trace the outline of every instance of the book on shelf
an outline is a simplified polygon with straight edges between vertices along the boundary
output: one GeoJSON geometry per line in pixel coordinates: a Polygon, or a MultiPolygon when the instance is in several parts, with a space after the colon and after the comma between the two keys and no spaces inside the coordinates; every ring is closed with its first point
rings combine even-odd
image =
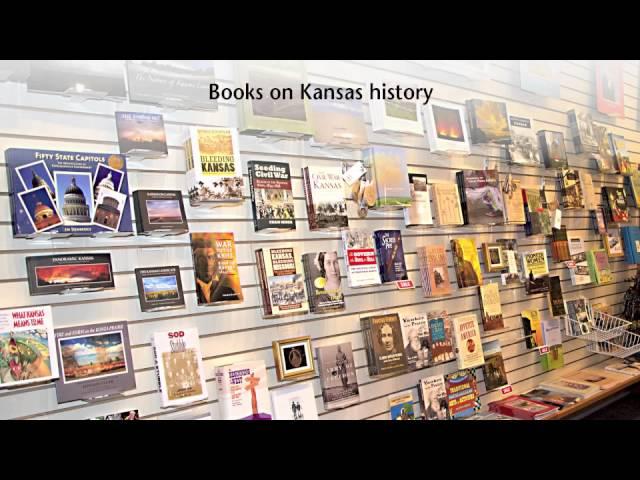
{"type": "Polygon", "coordinates": [[[531,400],[548,404],[554,406],[556,406],[561,410],[566,407],[574,405],[582,399],[578,396],[569,394],[565,394],[541,388],[535,388],[520,395],[531,400]]]}
{"type": "Polygon", "coordinates": [[[295,211],[290,170],[289,164],[280,162],[248,161],[248,173],[255,232],[274,232],[295,230],[296,226],[295,217],[295,211]]]}
{"type": "Polygon", "coordinates": [[[465,106],[439,100],[430,100],[425,108],[426,129],[428,140],[429,148],[431,152],[443,152],[470,153],[470,145],[466,122],[466,111],[465,106]]]}
{"type": "Polygon", "coordinates": [[[623,188],[617,187],[612,187],[604,186],[602,189],[605,218],[607,222],[615,223],[616,224],[629,222],[629,211],[625,192],[623,188]]]}
{"type": "Polygon", "coordinates": [[[493,402],[489,404],[489,410],[495,412],[524,420],[541,420],[551,415],[560,409],[556,406],[541,402],[519,395],[515,395],[493,402]]]}
{"type": "Polygon", "coordinates": [[[558,177],[560,181],[562,200],[562,209],[574,209],[585,208],[584,196],[580,179],[580,175],[578,169],[567,168],[563,168],[558,171],[558,177]]]}
{"type": "Polygon", "coordinates": [[[353,229],[342,231],[342,239],[344,254],[348,277],[350,287],[354,288],[381,284],[380,272],[379,270],[374,238],[372,233],[368,231],[353,229]]]}
{"type": "Polygon", "coordinates": [[[275,420],[318,420],[318,414],[312,382],[302,382],[304,383],[291,385],[278,389],[271,390],[271,399],[273,410],[273,416],[275,420]]]}
{"type": "Polygon", "coordinates": [[[419,369],[427,367],[429,363],[429,346],[430,342],[429,331],[428,318],[426,313],[408,313],[400,315],[403,343],[409,372],[419,369]]]}
{"type": "Polygon", "coordinates": [[[520,225],[524,225],[526,221],[525,209],[523,195],[523,191],[520,185],[520,180],[512,180],[508,183],[503,183],[502,193],[504,208],[504,224],[520,225]]]}
{"type": "Polygon", "coordinates": [[[578,396],[582,399],[588,398],[600,392],[600,387],[595,384],[568,378],[560,377],[542,382],[539,386],[539,388],[544,388],[549,390],[578,396]]]}
{"type": "Polygon", "coordinates": [[[433,194],[433,200],[435,212],[435,216],[438,226],[455,226],[464,225],[464,220],[461,205],[461,201],[457,185],[454,183],[436,183],[431,186],[433,194]]]}
{"type": "Polygon", "coordinates": [[[133,192],[133,203],[136,222],[137,235],[147,235],[151,236],[158,235],[176,235],[188,232],[189,229],[182,197],[182,192],[179,190],[137,190],[133,192]]]}
{"type": "Polygon", "coordinates": [[[557,276],[549,276],[549,288],[548,297],[549,311],[553,317],[558,317],[566,315],[566,310],[562,290],[560,277],[556,275],[557,276]]]}
{"type": "Polygon", "coordinates": [[[340,167],[323,167],[309,166],[302,169],[303,184],[307,209],[309,227],[311,231],[324,230],[338,230],[349,227],[346,201],[343,197],[343,181],[340,167]]]}
{"type": "Polygon", "coordinates": [[[483,365],[485,361],[483,352],[479,326],[475,313],[456,317],[452,320],[456,347],[456,353],[457,365],[459,369],[472,368],[478,367],[483,365]]]}
{"type": "Polygon", "coordinates": [[[568,167],[568,161],[565,147],[564,136],[561,132],[545,130],[540,130],[537,135],[543,158],[545,167],[559,169],[568,167]]]}
{"type": "Polygon", "coordinates": [[[587,368],[578,371],[565,374],[563,377],[568,380],[574,380],[598,386],[602,390],[606,390],[615,387],[628,380],[628,377],[622,374],[612,372],[608,371],[603,368],[587,368]]]}
{"type": "Polygon", "coordinates": [[[562,339],[561,324],[560,320],[551,318],[553,319],[542,320],[541,323],[542,338],[542,342],[541,346],[547,346],[549,347],[562,344],[562,339]]]}
{"type": "Polygon", "coordinates": [[[586,258],[589,270],[591,281],[597,285],[612,283],[614,279],[609,262],[608,256],[606,250],[602,249],[595,249],[586,251],[586,258]]]}
{"type": "Polygon", "coordinates": [[[474,369],[464,369],[444,375],[447,398],[447,408],[451,419],[462,419],[473,415],[479,411],[480,407],[480,396],[474,369]]]}
{"type": "Polygon", "coordinates": [[[161,394],[161,404],[163,408],[186,405],[209,398],[202,360],[198,331],[194,328],[186,328],[172,331],[154,332],[152,336],[152,343],[159,390],[161,394]]]}
{"type": "Polygon", "coordinates": [[[239,149],[238,134],[236,128],[211,128],[189,127],[183,144],[185,152],[187,168],[186,179],[188,195],[192,206],[197,206],[203,204],[210,204],[243,202],[243,179],[239,149]]]}
{"type": "Polygon", "coordinates": [[[411,205],[403,210],[404,214],[405,226],[408,228],[421,228],[433,226],[433,215],[431,207],[430,191],[430,187],[427,182],[427,176],[424,174],[415,174],[409,173],[409,178],[411,194],[411,205]]]}
{"type": "Polygon", "coordinates": [[[564,350],[562,344],[558,344],[550,347],[548,352],[544,354],[540,355],[540,364],[544,372],[546,372],[564,367],[564,350]]]}
{"type": "Polygon", "coordinates": [[[490,391],[507,386],[508,382],[503,356],[499,340],[493,340],[483,344],[483,349],[485,360],[485,362],[482,366],[483,378],[485,382],[485,388],[487,392],[490,391]]]}
{"type": "Polygon", "coordinates": [[[451,320],[446,310],[440,311],[432,311],[427,313],[428,321],[428,327],[430,342],[430,364],[436,364],[446,362],[455,358],[453,342],[453,329],[451,320]]]}
{"type": "Polygon", "coordinates": [[[469,119],[470,131],[471,140],[473,144],[496,143],[501,144],[507,144],[511,141],[506,104],[504,102],[476,99],[471,99],[466,101],[466,107],[469,119]]]}
{"type": "Polygon", "coordinates": [[[369,374],[371,376],[385,375],[404,372],[407,371],[407,360],[402,339],[400,316],[396,313],[375,315],[365,317],[361,317],[360,321],[362,330],[365,347],[367,351],[369,374]]]}
{"type": "Polygon", "coordinates": [[[316,356],[324,406],[328,410],[346,407],[359,402],[359,388],[351,342],[344,342],[338,344],[316,347],[316,356]]]}
{"type": "Polygon", "coordinates": [[[528,349],[535,349],[544,345],[542,335],[542,326],[539,311],[534,309],[535,310],[523,310],[521,313],[521,317],[525,339],[525,344],[528,349]]]}
{"type": "Polygon", "coordinates": [[[309,306],[311,313],[324,313],[342,310],[345,308],[344,294],[342,288],[341,282],[340,267],[338,259],[338,253],[335,251],[323,251],[314,253],[306,253],[302,255],[302,262],[307,291],[309,296],[309,306]]]}
{"type": "Polygon", "coordinates": [[[463,288],[482,285],[483,280],[475,242],[473,239],[463,238],[451,239],[451,247],[454,263],[454,267],[459,288],[463,288]]]}
{"type": "Polygon", "coordinates": [[[559,71],[555,61],[549,60],[520,60],[519,64],[520,78],[520,86],[522,90],[528,91],[544,97],[560,97],[559,71]]]}
{"type": "Polygon", "coordinates": [[[588,334],[592,331],[593,320],[590,316],[588,308],[589,307],[589,303],[587,299],[583,297],[569,300],[566,301],[567,317],[567,322],[565,326],[565,330],[568,335],[577,336],[588,334]]]}
{"type": "Polygon", "coordinates": [[[447,396],[444,375],[434,375],[419,379],[418,389],[422,410],[424,420],[445,420],[449,418],[447,396]]]}
{"type": "Polygon", "coordinates": [[[448,267],[448,263],[444,246],[440,245],[430,245],[426,246],[417,247],[417,253],[421,274],[424,297],[450,295],[452,290],[449,278],[448,267]]]}
{"type": "Polygon", "coordinates": [[[602,173],[616,173],[616,159],[614,158],[614,154],[611,143],[609,139],[606,126],[594,124],[594,132],[597,144],[597,150],[590,155],[595,160],[598,170],[602,173]]]}
{"type": "Polygon", "coordinates": [[[411,207],[411,193],[407,165],[406,154],[404,150],[398,147],[376,146],[368,149],[363,153],[365,165],[370,167],[372,178],[372,184],[375,185],[376,199],[373,209],[392,210],[411,207]]]}
{"type": "Polygon", "coordinates": [[[497,170],[464,170],[456,172],[456,177],[459,190],[464,222],[465,225],[493,225],[502,224],[504,219],[504,207],[500,183],[497,170]]]}
{"type": "Polygon", "coordinates": [[[640,208],[640,171],[634,170],[627,178],[626,183],[628,187],[628,193],[629,191],[628,199],[630,196],[633,200],[633,204],[636,208],[640,208]]]}
{"type": "Polygon", "coordinates": [[[531,189],[527,188],[522,190],[526,221],[525,226],[525,232],[527,236],[536,235],[551,235],[552,231],[550,214],[544,189],[531,189]]]}
{"type": "Polygon", "coordinates": [[[605,211],[603,207],[598,207],[592,211],[592,223],[593,231],[598,234],[602,235],[607,233],[607,228],[605,216],[605,211]]]}
{"type": "Polygon", "coordinates": [[[586,257],[584,241],[581,237],[570,236],[568,240],[569,242],[569,250],[574,267],[569,268],[572,285],[577,286],[591,283],[591,278],[586,257]]]}
{"type": "Polygon", "coordinates": [[[598,151],[598,144],[592,118],[590,113],[583,111],[575,110],[571,110],[566,113],[568,114],[569,126],[576,153],[588,153],[598,151]]]}
{"type": "Polygon", "coordinates": [[[266,318],[292,314],[303,314],[308,312],[309,308],[301,258],[297,247],[275,247],[273,248],[262,248],[255,251],[258,272],[262,296],[263,314],[266,318]]]}
{"type": "Polygon", "coordinates": [[[584,170],[578,170],[579,174],[580,184],[582,188],[584,200],[584,208],[588,210],[594,210],[597,206],[597,202],[594,189],[592,175],[584,170]]]}
{"type": "Polygon", "coordinates": [[[624,118],[624,69],[621,61],[605,60],[595,61],[596,107],[599,112],[610,116],[624,118]]]}
{"type": "Polygon", "coordinates": [[[157,158],[166,157],[168,153],[164,123],[162,114],[127,112],[115,112],[116,124],[120,153],[129,156],[148,158],[157,158]]]}
{"type": "Polygon", "coordinates": [[[390,413],[391,420],[416,420],[414,409],[414,405],[413,394],[411,390],[395,393],[388,396],[390,413]]]}
{"type": "Polygon", "coordinates": [[[640,227],[636,226],[623,226],[620,230],[623,243],[624,243],[624,248],[625,262],[629,264],[636,264],[640,263],[640,227]]]}
{"type": "Polygon", "coordinates": [[[138,292],[139,301],[142,312],[150,312],[184,308],[185,302],[179,266],[164,266],[160,267],[136,268],[134,270],[138,292]]]}
{"type": "Polygon", "coordinates": [[[263,360],[241,362],[223,366],[215,366],[215,372],[217,395],[221,418],[225,420],[272,420],[272,414],[271,401],[268,388],[268,379],[266,367],[263,360]]]}
{"type": "Polygon", "coordinates": [[[602,239],[603,245],[607,253],[610,258],[624,257],[625,255],[623,245],[623,241],[618,231],[610,230],[607,233],[602,235],[602,239]]]}
{"type": "Polygon", "coordinates": [[[387,100],[370,98],[369,103],[372,130],[373,132],[406,134],[424,136],[424,128],[420,102],[399,99],[387,100]]]}
{"type": "Polygon", "coordinates": [[[400,230],[375,230],[374,237],[380,273],[380,277],[383,283],[393,282],[401,280],[408,280],[408,275],[405,260],[401,234],[400,230]]]}
{"type": "Polygon", "coordinates": [[[480,286],[479,289],[483,328],[485,332],[495,330],[499,330],[504,328],[504,323],[502,309],[500,299],[500,295],[498,283],[491,282],[480,286]]]}
{"type": "Polygon", "coordinates": [[[507,148],[509,161],[515,164],[533,166],[540,166],[543,164],[542,155],[537,137],[534,123],[532,119],[520,116],[509,115],[509,125],[511,137],[511,142],[507,148]]]}
{"type": "Polygon", "coordinates": [[[501,281],[502,285],[518,285],[522,283],[522,277],[523,277],[521,256],[518,250],[517,241],[516,239],[497,239],[496,243],[501,246],[501,255],[505,266],[501,271],[501,281]]]}
{"type": "Polygon", "coordinates": [[[615,163],[617,171],[622,175],[629,176],[633,173],[633,169],[627,149],[625,140],[623,136],[609,133],[608,138],[615,163]]]}
{"type": "Polygon", "coordinates": [[[552,239],[551,243],[552,257],[555,263],[565,262],[571,260],[571,257],[569,249],[568,236],[566,228],[563,224],[560,229],[552,228],[552,239]]]}
{"type": "Polygon", "coordinates": [[[545,293],[549,291],[549,269],[545,249],[541,249],[523,253],[522,257],[523,267],[523,272],[525,276],[525,287],[527,295],[538,293],[545,293]]]}

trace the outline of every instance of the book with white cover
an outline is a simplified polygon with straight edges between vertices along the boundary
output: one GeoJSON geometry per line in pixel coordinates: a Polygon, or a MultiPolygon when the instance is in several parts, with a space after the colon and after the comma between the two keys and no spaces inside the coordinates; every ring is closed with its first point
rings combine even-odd
{"type": "Polygon", "coordinates": [[[394,100],[385,100],[369,99],[369,107],[373,132],[394,133],[420,135],[424,135],[424,130],[421,107],[417,101],[394,100]]]}
{"type": "Polygon", "coordinates": [[[438,100],[430,100],[426,107],[426,126],[430,152],[455,152],[470,153],[470,142],[466,122],[466,111],[465,106],[438,100]]]}
{"type": "Polygon", "coordinates": [[[220,406],[221,418],[227,420],[270,420],[272,416],[271,401],[268,389],[268,378],[264,361],[251,361],[216,367],[215,371],[218,401],[220,406]]]}
{"type": "Polygon", "coordinates": [[[271,392],[271,396],[274,416],[274,420],[318,420],[318,414],[312,383],[308,382],[298,384],[293,384],[283,388],[275,389],[271,392]]]}
{"type": "Polygon", "coordinates": [[[553,97],[560,97],[560,86],[558,78],[558,70],[553,60],[520,60],[520,73],[521,89],[532,92],[542,96],[553,97]]]}
{"type": "Polygon", "coordinates": [[[562,344],[562,340],[561,325],[560,320],[552,319],[544,320],[541,322],[543,343],[544,345],[549,347],[562,344]]]}
{"type": "Polygon", "coordinates": [[[462,369],[478,367],[485,363],[479,326],[475,313],[468,315],[461,316],[453,319],[454,334],[457,352],[456,358],[458,368],[462,369]]]}
{"type": "Polygon", "coordinates": [[[588,398],[600,392],[600,387],[597,385],[568,378],[558,378],[541,383],[538,388],[543,388],[557,392],[566,393],[579,396],[582,398],[588,398]]]}

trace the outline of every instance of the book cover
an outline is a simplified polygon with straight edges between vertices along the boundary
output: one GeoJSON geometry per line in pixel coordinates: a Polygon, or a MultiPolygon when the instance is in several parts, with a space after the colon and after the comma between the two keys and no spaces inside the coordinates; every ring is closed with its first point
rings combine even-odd
{"type": "Polygon", "coordinates": [[[50,306],[37,306],[0,310],[0,388],[17,387],[58,378],[59,374],[54,332],[52,310],[50,306]]]}
{"type": "Polygon", "coordinates": [[[549,291],[548,295],[549,309],[553,317],[557,317],[566,315],[566,311],[565,307],[564,300],[562,293],[561,281],[559,276],[549,276],[549,291]]]}
{"type": "Polygon", "coordinates": [[[634,264],[640,263],[640,228],[636,226],[622,226],[621,231],[622,237],[625,244],[624,253],[625,251],[625,263],[634,264]]]}
{"type": "Polygon", "coordinates": [[[430,353],[430,363],[435,364],[449,361],[455,357],[453,342],[453,329],[451,320],[445,310],[441,311],[435,311],[429,312],[427,316],[431,350],[430,353]]]}
{"type": "Polygon", "coordinates": [[[98,254],[69,254],[26,257],[26,264],[30,296],[64,293],[74,291],[94,291],[115,288],[111,256],[108,252],[98,254]]]}
{"type": "Polygon", "coordinates": [[[461,370],[445,375],[445,386],[447,394],[447,402],[450,418],[455,419],[465,418],[475,414],[480,408],[480,403],[479,394],[476,377],[473,369],[461,370]]]}
{"type": "Polygon", "coordinates": [[[426,313],[408,313],[400,315],[403,343],[409,372],[410,371],[427,367],[429,362],[429,346],[430,340],[429,336],[428,319],[426,313]]]}
{"type": "Polygon", "coordinates": [[[597,144],[597,150],[590,155],[596,162],[598,170],[603,173],[616,173],[616,164],[610,140],[605,126],[594,124],[594,132],[597,144]]]}
{"type": "Polygon", "coordinates": [[[270,231],[295,230],[295,212],[289,164],[278,162],[248,161],[248,167],[250,188],[255,232],[270,231]]]}
{"type": "Polygon", "coordinates": [[[447,392],[443,375],[435,375],[419,379],[418,389],[421,401],[423,416],[425,420],[446,420],[449,418],[448,409],[447,392]]]}
{"type": "Polygon", "coordinates": [[[479,287],[481,306],[483,328],[485,332],[504,328],[504,323],[500,298],[499,287],[497,283],[487,283],[479,287]]]}
{"type": "Polygon", "coordinates": [[[243,300],[243,296],[237,264],[234,237],[233,233],[216,233],[191,233],[191,247],[193,256],[197,301],[198,305],[214,305],[229,302],[239,302],[243,300]]]}
{"type": "Polygon", "coordinates": [[[152,336],[152,342],[161,398],[161,404],[163,408],[185,405],[207,399],[208,394],[202,361],[198,331],[194,328],[184,328],[186,329],[163,332],[154,332],[152,336]]]}
{"type": "Polygon", "coordinates": [[[586,255],[587,261],[591,275],[591,281],[598,285],[612,283],[614,279],[611,270],[607,253],[604,249],[587,250],[586,255]]]}
{"type": "Polygon", "coordinates": [[[628,380],[628,377],[598,368],[588,368],[575,372],[566,374],[563,378],[587,383],[589,384],[596,385],[602,390],[606,390],[614,387],[628,380]]]}
{"type": "Polygon", "coordinates": [[[558,392],[579,396],[582,398],[587,398],[599,393],[600,389],[599,386],[594,384],[566,378],[556,378],[556,379],[545,381],[540,384],[539,387],[558,392]]]}
{"type": "Polygon", "coordinates": [[[478,322],[475,314],[469,314],[452,319],[456,346],[456,356],[458,368],[461,369],[478,367],[484,364],[484,358],[478,322]]]}
{"type": "Polygon", "coordinates": [[[381,284],[380,272],[378,267],[378,263],[374,239],[372,233],[361,230],[356,230],[352,229],[347,231],[342,231],[342,236],[345,260],[348,271],[349,286],[353,288],[381,284]]]}
{"type": "Polygon", "coordinates": [[[525,420],[532,420],[541,419],[557,411],[559,407],[539,402],[519,395],[515,395],[496,402],[492,402],[489,406],[490,410],[493,411],[525,420]]]}
{"type": "Polygon", "coordinates": [[[564,138],[562,132],[543,130],[538,132],[538,139],[545,165],[546,168],[564,168],[568,167],[568,161],[565,147],[564,138]]]}
{"type": "Polygon", "coordinates": [[[428,226],[433,226],[433,216],[431,206],[430,191],[430,187],[427,183],[427,176],[423,174],[415,174],[409,173],[409,180],[412,200],[410,206],[404,209],[405,226],[408,228],[420,228],[428,226]]]}
{"type": "Polygon", "coordinates": [[[534,349],[543,346],[542,329],[540,315],[538,310],[523,310],[521,313],[521,318],[523,326],[526,347],[529,349],[534,349]]]}
{"type": "Polygon", "coordinates": [[[583,239],[579,237],[569,237],[568,241],[571,260],[573,262],[574,266],[570,268],[570,272],[572,283],[572,285],[583,285],[591,283],[591,281],[583,239]]]}
{"type": "Polygon", "coordinates": [[[172,108],[206,110],[217,110],[217,101],[210,99],[210,84],[216,80],[213,60],[126,60],[126,70],[129,98],[130,102],[156,104],[172,108]]]}
{"type": "Polygon", "coordinates": [[[465,224],[480,225],[494,225],[503,223],[504,211],[504,207],[500,183],[497,170],[464,170],[458,173],[463,191],[461,191],[461,198],[464,199],[463,204],[463,213],[465,217],[465,224]]]}
{"type": "Polygon", "coordinates": [[[376,197],[375,208],[382,209],[397,209],[411,207],[411,192],[407,167],[406,154],[403,149],[396,147],[387,147],[377,146],[370,148],[364,152],[365,164],[371,166],[372,181],[376,189],[376,197]]]}
{"type": "Polygon", "coordinates": [[[584,208],[588,210],[594,210],[597,206],[597,202],[594,189],[592,175],[584,170],[579,170],[580,183],[582,187],[584,199],[584,208]]]}
{"type": "Polygon", "coordinates": [[[629,363],[623,360],[624,361],[618,361],[607,365],[603,368],[607,371],[610,371],[616,373],[623,374],[629,376],[635,376],[640,375],[640,364],[636,363],[629,363]]]}
{"type": "Polygon", "coordinates": [[[583,111],[571,110],[567,112],[568,115],[569,125],[576,153],[591,152],[597,152],[599,148],[598,142],[591,115],[590,113],[583,111]]]}
{"type": "Polygon", "coordinates": [[[340,270],[337,251],[323,251],[315,253],[307,253],[302,255],[302,260],[309,298],[309,305],[312,313],[323,313],[345,309],[344,295],[342,290],[340,270]]]}
{"type": "Polygon", "coordinates": [[[438,100],[430,100],[426,106],[426,110],[425,114],[428,140],[430,152],[453,152],[470,153],[469,135],[466,124],[466,112],[464,106],[438,100]]]}
{"type": "Polygon", "coordinates": [[[237,363],[226,366],[219,366],[215,368],[215,373],[218,399],[222,420],[272,420],[271,401],[268,388],[268,378],[264,360],[237,363]]]}
{"type": "Polygon", "coordinates": [[[585,297],[565,301],[568,317],[571,321],[568,324],[566,329],[568,335],[576,336],[588,334],[592,331],[592,320],[589,316],[588,310],[588,301],[585,297]]]}
{"type": "Polygon", "coordinates": [[[561,409],[567,406],[573,405],[581,400],[579,396],[564,394],[540,388],[536,388],[520,395],[524,397],[536,401],[559,407],[561,409]]]}
{"type": "Polygon", "coordinates": [[[389,314],[377,315],[361,318],[362,331],[371,338],[370,353],[373,363],[369,365],[369,372],[370,376],[384,375],[403,372],[407,371],[407,361],[402,340],[401,325],[400,319],[397,313],[389,314]]]}
{"type": "Polygon", "coordinates": [[[640,208],[640,172],[636,170],[632,172],[627,181],[631,192],[631,196],[633,197],[636,208],[640,208]]]}
{"type": "Polygon", "coordinates": [[[595,65],[596,87],[596,107],[599,112],[610,116],[624,118],[624,92],[623,69],[622,61],[596,61],[595,65]]]}
{"type": "Polygon", "coordinates": [[[292,314],[307,313],[309,309],[301,259],[297,247],[276,247],[256,250],[256,259],[258,266],[263,297],[263,308],[265,317],[292,314]]]}
{"type": "Polygon", "coordinates": [[[451,246],[458,285],[459,288],[462,288],[481,285],[483,281],[481,270],[476,247],[473,239],[460,238],[451,240],[451,246]]]}
{"type": "Polygon", "coordinates": [[[461,200],[459,194],[457,185],[452,183],[437,183],[432,185],[434,205],[435,209],[436,217],[439,226],[452,226],[463,225],[464,221],[461,206],[461,200]]]}
{"type": "Polygon", "coordinates": [[[542,165],[542,156],[532,119],[519,116],[509,115],[509,125],[511,136],[511,142],[508,146],[509,160],[516,164],[538,166],[542,165]]]}
{"type": "Polygon", "coordinates": [[[118,393],[136,388],[135,374],[131,354],[127,322],[111,322],[55,329],[55,338],[57,347],[58,363],[62,367],[60,377],[56,384],[56,394],[58,403],[89,399],[118,393]]]}
{"type": "Polygon", "coordinates": [[[603,244],[607,253],[610,258],[623,257],[625,256],[622,239],[617,231],[609,230],[606,234],[602,235],[603,244]]]}
{"type": "Polygon", "coordinates": [[[408,279],[408,275],[404,255],[401,232],[398,230],[378,230],[374,232],[374,236],[380,272],[380,277],[383,283],[392,282],[408,279]]]}
{"type": "Polygon", "coordinates": [[[120,112],[115,112],[116,124],[120,153],[125,155],[134,156],[141,156],[145,158],[157,158],[167,156],[168,152],[167,148],[165,128],[162,115],[150,113],[120,112]]]}
{"type": "Polygon", "coordinates": [[[389,402],[390,414],[391,420],[416,420],[413,405],[414,407],[413,395],[411,390],[405,391],[393,394],[388,396],[389,402]]]}
{"type": "Polygon", "coordinates": [[[511,180],[505,190],[505,184],[503,184],[502,195],[504,206],[504,223],[520,225],[526,223],[525,209],[522,189],[519,180],[511,180]]]}
{"type": "Polygon", "coordinates": [[[5,151],[14,237],[21,238],[37,236],[42,233],[53,236],[89,236],[100,234],[108,236],[129,235],[133,233],[131,217],[126,157],[118,154],[91,153],[11,148],[5,151]]]}
{"type": "Polygon", "coordinates": [[[321,388],[325,408],[329,410],[338,408],[342,408],[359,402],[359,389],[351,343],[346,341],[345,343],[316,347],[316,354],[321,388]]]}
{"type": "Polygon", "coordinates": [[[466,100],[466,107],[469,115],[471,139],[473,144],[484,143],[498,143],[500,144],[509,143],[511,139],[509,128],[506,104],[502,102],[476,99],[466,100]]]}
{"type": "Polygon", "coordinates": [[[611,148],[618,172],[623,175],[628,176],[633,173],[633,169],[627,149],[625,140],[623,136],[609,133],[608,136],[611,148]]]}
{"type": "Polygon", "coordinates": [[[563,224],[560,229],[552,228],[552,240],[551,245],[553,261],[556,263],[570,261],[571,257],[568,240],[568,234],[565,226],[563,224]]]}
{"type": "Polygon", "coordinates": [[[519,64],[520,76],[520,85],[521,89],[546,97],[560,97],[560,86],[558,76],[558,69],[553,60],[520,60],[519,64]]]}
{"type": "Polygon", "coordinates": [[[541,321],[541,326],[543,344],[541,345],[548,346],[562,345],[562,340],[561,325],[560,320],[556,319],[550,319],[541,321]]]}
{"type": "Polygon", "coordinates": [[[238,135],[237,130],[233,128],[208,128],[190,127],[184,145],[187,166],[186,181],[189,198],[192,206],[197,206],[203,203],[214,202],[239,202],[243,200],[243,188],[244,183],[240,159],[238,135]]]}
{"type": "Polygon", "coordinates": [[[532,189],[523,189],[523,199],[525,206],[525,213],[526,219],[525,232],[527,236],[536,235],[551,235],[552,232],[550,214],[544,190],[532,189]]]}
{"type": "Polygon", "coordinates": [[[188,232],[188,223],[186,217],[181,190],[136,190],[133,194],[133,201],[136,220],[136,229],[138,235],[165,235],[169,234],[174,235],[180,234],[188,232]]]}
{"type": "Polygon", "coordinates": [[[309,166],[302,169],[303,183],[307,208],[309,227],[311,231],[322,230],[338,230],[342,228],[348,228],[348,221],[347,206],[343,196],[343,181],[340,167],[319,167],[309,166]]]}
{"type": "Polygon", "coordinates": [[[604,196],[605,196],[607,215],[608,220],[614,223],[629,223],[629,212],[625,193],[623,188],[615,187],[608,187],[606,186],[601,188],[604,196]]]}
{"type": "MultiPolygon", "coordinates": [[[[440,245],[429,245],[431,246],[418,247],[419,257],[425,260],[426,275],[428,276],[429,292],[431,296],[449,295],[452,290],[448,270],[448,263],[444,246],[440,245]]],[[[421,270],[423,264],[421,261],[421,270]]]]}
{"type": "Polygon", "coordinates": [[[508,381],[499,339],[488,342],[484,343],[482,347],[484,352],[485,362],[482,368],[483,376],[486,391],[494,390],[508,385],[508,381]]]}
{"type": "Polygon", "coordinates": [[[165,266],[161,267],[139,268],[134,269],[141,311],[145,312],[149,312],[181,308],[185,308],[185,302],[179,266],[165,266]]]}
{"type": "Polygon", "coordinates": [[[575,169],[563,168],[557,173],[560,179],[562,196],[562,205],[563,209],[571,209],[584,208],[584,196],[581,185],[579,171],[575,169]]]}
{"type": "Polygon", "coordinates": [[[518,285],[522,283],[522,265],[521,256],[518,250],[517,241],[516,239],[499,239],[495,242],[502,246],[501,256],[504,260],[505,267],[501,272],[501,281],[502,285],[518,285]]]}
{"type": "Polygon", "coordinates": [[[400,99],[386,100],[369,98],[369,109],[371,118],[372,132],[397,133],[424,136],[424,129],[421,109],[419,103],[415,101],[409,101],[400,99]]]}
{"type": "Polygon", "coordinates": [[[318,415],[317,408],[312,384],[308,381],[300,384],[295,384],[282,388],[271,391],[271,398],[273,410],[273,415],[275,420],[318,420],[318,415]]]}
{"type": "Polygon", "coordinates": [[[524,253],[522,257],[523,265],[523,271],[525,275],[525,285],[527,294],[541,293],[545,293],[549,291],[549,272],[546,254],[546,250],[542,249],[524,253]]]}

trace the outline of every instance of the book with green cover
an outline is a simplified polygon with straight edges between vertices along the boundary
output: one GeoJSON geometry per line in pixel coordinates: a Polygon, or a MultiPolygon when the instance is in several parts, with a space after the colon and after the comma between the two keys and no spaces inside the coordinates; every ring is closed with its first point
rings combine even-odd
{"type": "Polygon", "coordinates": [[[562,344],[551,346],[549,352],[545,354],[540,356],[540,363],[542,367],[545,372],[560,368],[564,366],[564,359],[563,348],[562,344]]]}
{"type": "Polygon", "coordinates": [[[592,282],[599,285],[613,282],[613,277],[607,253],[605,249],[596,249],[585,252],[592,282]]]}

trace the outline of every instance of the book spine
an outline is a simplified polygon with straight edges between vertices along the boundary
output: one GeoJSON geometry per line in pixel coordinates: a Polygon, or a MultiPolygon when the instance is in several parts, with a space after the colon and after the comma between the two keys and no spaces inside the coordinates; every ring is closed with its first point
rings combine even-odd
{"type": "Polygon", "coordinates": [[[140,211],[140,204],[141,200],[139,191],[135,191],[133,194],[133,203],[135,219],[136,227],[137,234],[140,235],[144,233],[144,229],[143,220],[140,211]]]}
{"type": "Polygon", "coordinates": [[[309,264],[309,254],[303,254],[302,257],[302,263],[304,272],[305,282],[307,289],[308,296],[309,302],[309,309],[311,313],[322,313],[317,311],[317,297],[315,293],[315,286],[313,285],[313,281],[309,264]]]}
{"type": "Polygon", "coordinates": [[[463,225],[468,225],[469,223],[468,206],[464,178],[464,172],[459,170],[456,174],[456,181],[458,189],[463,220],[463,225]]]}
{"type": "Polygon", "coordinates": [[[156,375],[156,379],[158,391],[161,395],[161,402],[164,407],[165,404],[165,395],[163,391],[162,385],[162,381],[159,362],[157,347],[156,343],[152,336],[152,346],[154,361],[154,366],[156,375]]]}
{"type": "Polygon", "coordinates": [[[254,180],[255,173],[254,172],[254,162],[249,161],[248,164],[248,172],[250,193],[252,209],[253,218],[254,226],[254,231],[257,232],[259,231],[257,212],[256,203],[255,193],[254,180]]]}
{"type": "Polygon", "coordinates": [[[260,249],[255,252],[261,290],[263,301],[263,306],[264,316],[269,316],[273,314],[270,299],[268,284],[264,262],[264,253],[262,249],[260,249]]]}
{"type": "Polygon", "coordinates": [[[317,217],[315,209],[310,181],[310,176],[309,171],[307,166],[302,169],[303,183],[303,188],[305,196],[309,226],[310,230],[313,231],[318,229],[317,217]]]}

